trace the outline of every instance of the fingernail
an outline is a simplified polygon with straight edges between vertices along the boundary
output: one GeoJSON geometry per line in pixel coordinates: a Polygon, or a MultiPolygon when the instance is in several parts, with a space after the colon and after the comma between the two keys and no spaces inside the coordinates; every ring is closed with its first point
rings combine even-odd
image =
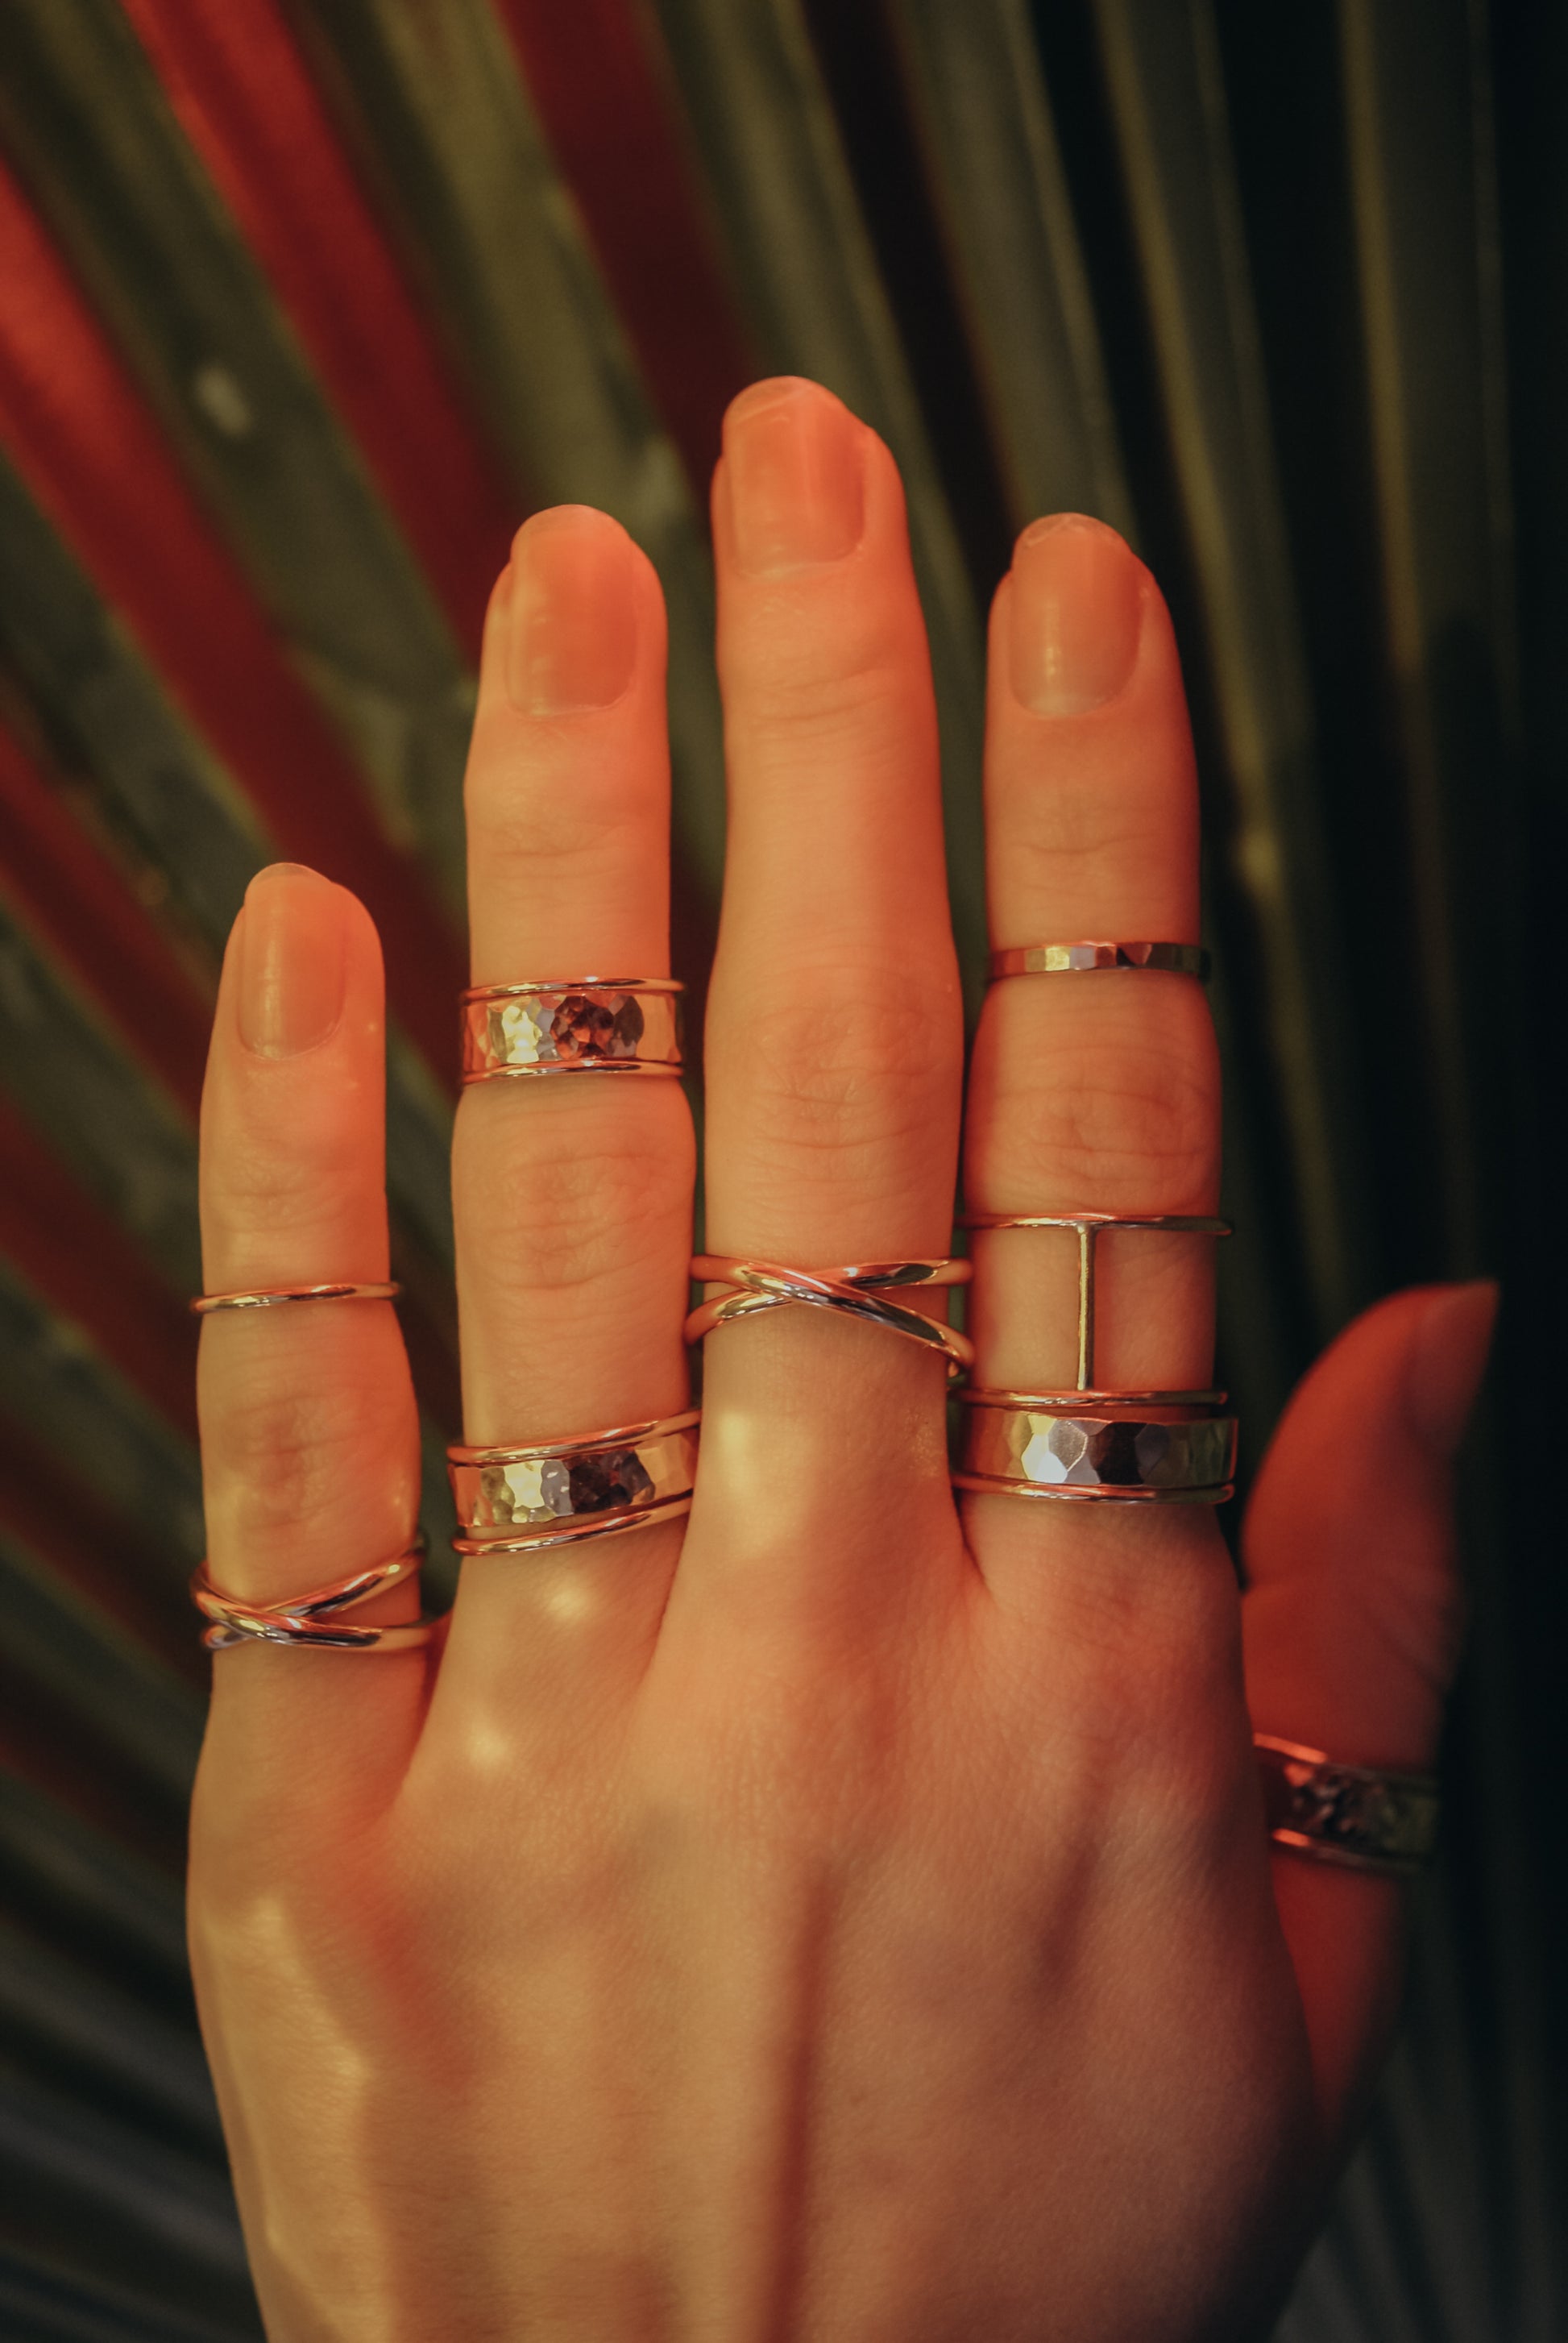
{"type": "Polygon", "coordinates": [[[564,506],[535,515],[514,541],[506,613],[506,674],[508,695],[518,710],[533,717],[551,717],[605,709],[622,698],[631,681],[638,649],[632,541],[611,518],[589,507],[564,506]]]}
{"type": "Polygon", "coordinates": [[[1014,694],[1023,704],[1043,716],[1059,717],[1081,714],[1114,698],[1127,683],[1136,659],[1141,629],[1142,584],[1141,566],[1117,532],[1088,517],[1066,513],[1036,522],[1019,539],[1011,570],[1010,666],[1014,694]]]}
{"type": "Polygon", "coordinates": [[[1493,1281],[1480,1281],[1440,1288],[1418,1322],[1410,1344],[1405,1374],[1406,1413],[1421,1439],[1442,1457],[1451,1456],[1459,1446],[1488,1361],[1500,1292],[1493,1281]]]}
{"type": "Polygon", "coordinates": [[[753,576],[774,575],[843,558],[859,545],[865,522],[860,427],[846,407],[821,386],[791,377],[781,377],[754,385],[731,404],[725,419],[723,440],[730,536],[739,568],[753,576]]]}
{"type": "Polygon", "coordinates": [[[338,890],[317,873],[303,866],[282,862],[263,870],[250,882],[240,923],[237,1013],[241,1038],[251,1051],[274,1060],[296,1056],[325,1041],[337,1025],[344,1004],[346,973],[343,905],[338,890]]]}

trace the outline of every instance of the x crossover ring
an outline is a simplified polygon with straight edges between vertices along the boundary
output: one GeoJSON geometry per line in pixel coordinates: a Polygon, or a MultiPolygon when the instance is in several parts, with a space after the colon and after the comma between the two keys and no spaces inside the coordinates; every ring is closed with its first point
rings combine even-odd
{"type": "Polygon", "coordinates": [[[730,1290],[705,1300],[687,1317],[686,1341],[696,1343],[719,1325],[776,1308],[796,1304],[836,1310],[899,1334],[944,1358],[950,1378],[960,1375],[973,1363],[973,1344],[959,1331],[883,1297],[882,1289],[955,1286],[968,1282],[973,1272],[970,1262],[951,1259],[859,1263],[810,1272],[771,1262],[702,1254],[691,1261],[692,1277],[707,1282],[723,1282],[730,1290]]]}
{"type": "Polygon", "coordinates": [[[498,1079],[588,1073],[676,1076],[681,1071],[679,997],[683,986],[668,978],[586,978],[551,981],[539,980],[472,988],[461,994],[462,1081],[467,1084],[498,1079]]]}
{"type": "Polygon", "coordinates": [[[694,1490],[700,1413],[692,1410],[669,1417],[614,1428],[583,1438],[543,1443],[449,1447],[446,1453],[460,1533],[451,1543],[459,1555],[471,1556],[534,1553],[643,1526],[689,1512],[694,1490]]]}
{"type": "Polygon", "coordinates": [[[1429,1857],[1435,1844],[1439,1815],[1438,1784],[1432,1775],[1388,1772],[1335,1762],[1321,1750],[1269,1735],[1255,1735],[1254,1743],[1262,1778],[1267,1822],[1271,1840],[1299,1855],[1344,1866],[1397,1876],[1412,1876],[1429,1857]]]}
{"type": "Polygon", "coordinates": [[[1104,969],[1163,970],[1204,979],[1209,971],[1209,954],[1201,947],[1185,943],[1085,940],[1017,947],[991,952],[988,971],[992,980],[1012,976],[1077,972],[1104,969]]]}
{"type": "Polygon", "coordinates": [[[357,1624],[340,1614],[418,1570],[424,1542],[418,1539],[397,1555],[300,1595],[268,1604],[237,1597],[214,1586],[205,1560],[189,1582],[193,1601],[210,1624],[201,1638],[206,1648],[216,1653],[250,1641],[307,1648],[386,1653],[418,1648],[427,1644],[443,1621],[437,1615],[384,1624],[357,1624]]]}
{"type": "Polygon", "coordinates": [[[395,1299],[402,1290],[397,1282],[367,1283],[337,1282],[250,1290],[194,1297],[188,1305],[192,1312],[200,1316],[226,1311],[256,1310],[301,1302],[395,1299]]]}

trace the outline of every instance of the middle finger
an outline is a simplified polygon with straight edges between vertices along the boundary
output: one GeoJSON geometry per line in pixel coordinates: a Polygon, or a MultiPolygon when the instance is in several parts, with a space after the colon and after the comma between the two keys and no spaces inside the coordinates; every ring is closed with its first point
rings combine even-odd
{"type": "MultiPolygon", "coordinates": [[[[709,1252],[825,1271],[858,1262],[944,1256],[950,1250],[961,1079],[961,1006],[946,900],[934,698],[897,472],[886,447],[826,389],[789,378],[756,386],[730,407],[713,499],[730,811],[723,918],[707,1024],[709,1252]]],[[[943,1361],[896,1334],[819,1308],[788,1307],[716,1330],[707,1343],[703,1464],[682,1581],[763,1568],[760,1583],[779,1584],[772,1560],[788,1545],[788,1584],[809,1604],[824,1577],[836,1592],[858,1523],[877,1529],[876,1551],[897,1556],[900,1523],[952,1515],[945,1474],[943,1361]]]]}

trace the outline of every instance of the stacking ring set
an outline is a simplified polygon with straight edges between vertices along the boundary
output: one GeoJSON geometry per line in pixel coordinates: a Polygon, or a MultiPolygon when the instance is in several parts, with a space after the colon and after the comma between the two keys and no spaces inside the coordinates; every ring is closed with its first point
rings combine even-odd
{"type": "MultiPolygon", "coordinates": [[[[961,1386],[954,1393],[963,1413],[952,1477],[955,1488],[1038,1501],[1221,1503],[1232,1493],[1238,1427],[1221,1391],[1133,1391],[1100,1388],[1094,1369],[1098,1240],[1112,1229],[1218,1239],[1231,1232],[1218,1218],[1089,1212],[1071,1214],[965,1214],[961,1228],[1071,1232],[1079,1258],[1077,1373],[1073,1387],[1028,1392],[961,1386]]],[[[465,1557],[534,1554],[650,1525],[688,1513],[695,1488],[700,1410],[550,1443],[447,1448],[448,1470],[460,1528],[453,1547],[465,1557]]],[[[588,979],[476,987],[461,995],[462,1082],[582,1075],[677,1079],[682,1071],[679,983],[660,978],[588,979]]],[[[1436,1832],[1435,1785],[1426,1779],[1335,1765],[1321,1751],[1257,1735],[1270,1830],[1277,1844],[1336,1863],[1387,1873],[1418,1868],[1436,1832]]],[[[960,1286],[973,1275],[967,1259],[880,1261],[808,1272],[776,1262],[699,1253],[690,1263],[693,1279],[718,1289],[689,1313],[684,1332],[691,1344],[735,1320],[792,1305],[830,1310],[880,1327],[942,1358],[950,1382],[960,1383],[975,1360],[968,1336],[893,1297],[916,1290],[960,1286]]],[[[444,1624],[433,1616],[391,1624],[360,1624],[344,1614],[418,1570],[418,1542],[389,1560],[276,1604],[247,1603],[214,1586],[204,1562],[191,1584],[214,1652],[251,1641],[359,1652],[397,1652],[425,1645],[444,1624]]],[[[1206,976],[1208,956],[1196,945],[1089,941],[1015,948],[990,956],[991,980],[1113,969],[1206,976]]],[[[304,1302],[395,1299],[397,1285],[339,1283],[262,1289],[196,1298],[196,1312],[261,1310],[304,1302]]]]}

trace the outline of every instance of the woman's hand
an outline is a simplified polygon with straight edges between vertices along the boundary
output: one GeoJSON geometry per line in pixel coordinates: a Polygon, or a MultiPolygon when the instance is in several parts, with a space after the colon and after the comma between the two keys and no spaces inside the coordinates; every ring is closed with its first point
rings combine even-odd
{"type": "MultiPolygon", "coordinates": [[[[1268,1850],[1251,1740],[1255,1726],[1381,1766],[1430,1764],[1454,1644],[1448,1464],[1483,1356],[1492,1298],[1483,1287],[1406,1293],[1353,1326],[1297,1396],[1253,1501],[1245,1602],[1207,1508],[952,1499],[941,1362],[876,1327],[796,1307],[724,1327],[709,1339],[699,1479],[690,1520],[466,1568],[444,1649],[365,1656],[246,1646],[220,1654],[193,1826],[192,1930],[201,2000],[262,2302],[274,2338],[1008,2343],[1241,2336],[1265,2322],[1364,2093],[1398,1984],[1399,1890],[1268,1850]]],[[[731,830],[707,1034],[706,1238],[712,1251],[818,1266],[948,1252],[958,1160],[963,1035],[943,881],[935,714],[898,478],[885,447],[822,389],[777,381],[732,407],[714,495],[731,830]]],[[[665,970],[668,892],[662,607],[648,563],[604,516],[564,508],[528,523],[491,603],[467,789],[474,982],[665,970]]],[[[467,1439],[483,1443],[580,1436],[681,1407],[694,1149],[677,1083],[589,1079],[483,1083],[463,1094],[454,1165],[467,1439]]],[[[1069,517],[1026,531],[993,612],[986,788],[993,940],[1195,938],[1198,816],[1171,628],[1153,581],[1111,530],[1069,517]]],[[[384,1276],[381,970],[365,912],[327,880],[284,865],[253,883],[224,970],[205,1110],[204,1230],[208,1290],[384,1276]]],[[[978,1212],[1213,1213],[1219,1187],[1217,1057],[1202,992],[1187,976],[1110,972],[993,988],[969,1088],[965,1192],[978,1212]]],[[[372,1301],[213,1317],[201,1355],[211,1566],[218,1585],[274,1602],[397,1552],[414,1528],[420,1473],[416,1415],[392,1308],[372,1301]]],[[[1211,1374],[1211,1245],[1145,1234],[1103,1246],[1098,1377],[1110,1385],[1201,1387],[1211,1374]]],[[[975,1239],[976,1382],[1026,1389],[1072,1381],[1071,1240],[1013,1230],[975,1239]]],[[[399,1588],[357,1616],[407,1616],[417,1598],[399,1588]]]]}

